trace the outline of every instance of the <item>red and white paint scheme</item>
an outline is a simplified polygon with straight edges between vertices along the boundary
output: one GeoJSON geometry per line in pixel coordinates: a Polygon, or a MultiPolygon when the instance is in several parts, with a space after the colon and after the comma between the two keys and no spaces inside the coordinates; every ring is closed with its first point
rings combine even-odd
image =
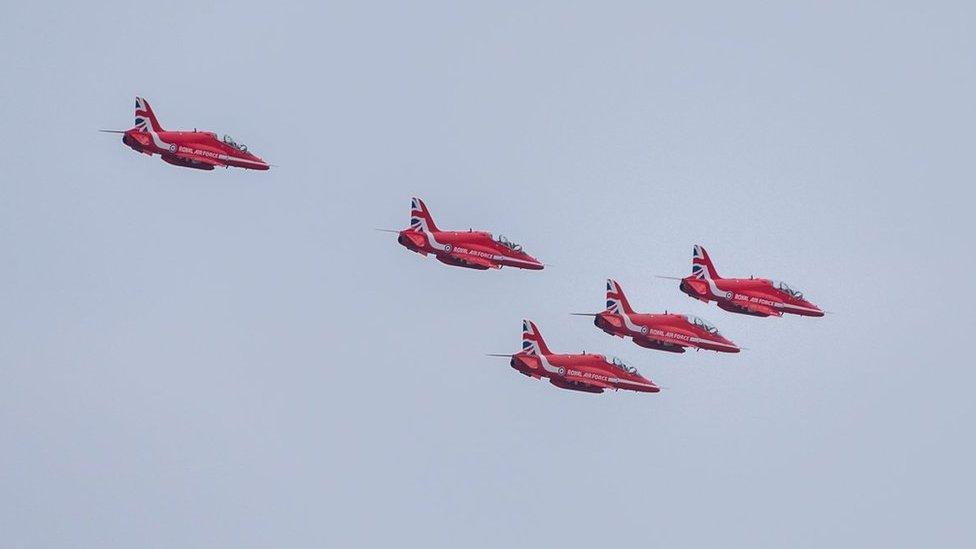
{"type": "Polygon", "coordinates": [[[619,283],[612,279],[607,279],[606,290],[606,310],[597,314],[574,313],[580,316],[593,316],[595,325],[608,334],[620,337],[631,337],[634,343],[642,347],[677,353],[684,353],[686,348],[702,349],[733,353],[740,353],[740,348],[731,341],[720,334],[712,324],[696,316],[670,313],[656,314],[636,313],[631,307],[619,283]]]}
{"type": "Polygon", "coordinates": [[[437,228],[424,202],[418,198],[412,198],[411,206],[410,227],[398,232],[398,242],[408,249],[423,255],[434,254],[437,260],[449,265],[481,270],[498,269],[504,266],[535,270],[540,270],[544,268],[543,264],[523,251],[521,246],[510,241],[502,235],[495,239],[489,232],[473,231],[442,231],[437,228]]]}
{"type": "Polygon", "coordinates": [[[548,378],[550,383],[560,388],[591,393],[601,393],[606,389],[623,389],[641,392],[659,393],[660,388],[651,381],[640,375],[635,368],[629,366],[618,358],[606,359],[603,355],[593,354],[553,354],[546,345],[536,324],[528,320],[522,320],[522,351],[513,355],[491,355],[511,357],[510,365],[524,375],[537,379],[548,378]]]}
{"type": "Polygon", "coordinates": [[[236,143],[230,136],[225,135],[220,140],[215,133],[206,131],[167,131],[162,128],[148,102],[143,98],[137,97],[135,103],[135,126],[128,130],[100,130],[104,132],[123,134],[122,142],[137,152],[149,155],[159,154],[165,162],[178,166],[204,170],[212,170],[216,167],[235,167],[259,170],[268,170],[270,165],[247,150],[245,145],[236,143]]]}
{"type": "Polygon", "coordinates": [[[706,302],[715,301],[720,308],[731,312],[761,317],[781,316],[785,313],[807,316],[822,317],[826,313],[818,307],[806,299],[800,291],[783,282],[751,277],[746,279],[724,278],[719,276],[705,249],[697,244],[693,250],[692,274],[682,279],[679,286],[681,291],[694,298],[706,302]]]}

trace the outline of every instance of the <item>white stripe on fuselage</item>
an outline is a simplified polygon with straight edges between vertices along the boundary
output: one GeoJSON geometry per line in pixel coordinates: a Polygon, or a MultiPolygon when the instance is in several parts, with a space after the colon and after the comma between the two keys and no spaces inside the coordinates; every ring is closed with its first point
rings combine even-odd
{"type": "Polygon", "coordinates": [[[501,260],[514,262],[535,266],[539,265],[541,263],[509,257],[511,256],[496,255],[492,257],[495,260],[501,261],[501,260]]]}
{"type": "MultiPolygon", "coordinates": [[[[420,232],[426,236],[428,240],[428,244],[433,248],[440,251],[445,252],[448,245],[438,242],[434,235],[427,226],[426,220],[421,216],[416,216],[420,222],[420,232]]],[[[497,262],[504,261],[508,261],[533,266],[539,265],[539,263],[531,261],[514,258],[507,256],[494,254],[490,259],[497,262]]],[[[455,248],[452,244],[452,251],[455,248]]]]}
{"type": "Polygon", "coordinates": [[[238,157],[221,154],[218,155],[218,159],[230,162],[239,162],[251,164],[261,166],[266,166],[267,164],[263,162],[246,159],[238,157]]]}
{"type": "MultiPolygon", "coordinates": [[[[557,367],[551,365],[545,355],[539,352],[538,357],[539,358],[544,370],[550,373],[554,373],[558,375],[563,375],[564,371],[557,367]]],[[[532,341],[533,345],[538,349],[536,342],[532,341]]]]}
{"type": "MultiPolygon", "coordinates": [[[[546,371],[561,376],[565,376],[565,369],[552,366],[549,362],[545,355],[539,352],[537,356],[546,371]]],[[[615,383],[619,383],[651,388],[657,387],[655,385],[621,378],[613,377],[609,376],[605,376],[608,382],[615,383]]],[[[533,345],[533,347],[537,349],[536,342],[529,340],[533,345]]],[[[582,383],[586,383],[585,378],[582,382],[582,383]]],[[[598,374],[602,376],[604,374],[598,374]]]]}
{"type": "Polygon", "coordinates": [[[648,336],[642,328],[644,327],[633,322],[630,318],[627,313],[623,312],[622,301],[618,298],[610,298],[617,302],[617,307],[619,310],[616,314],[621,317],[627,329],[632,337],[637,336],[644,338],[648,338],[648,336]]]}
{"type": "MultiPolygon", "coordinates": [[[[822,311],[817,309],[794,305],[786,302],[774,301],[770,299],[769,301],[772,301],[772,306],[776,308],[788,308],[797,310],[817,313],[822,311]]],[[[734,302],[734,299],[730,299],[726,297],[726,292],[719,290],[714,280],[706,276],[703,280],[707,282],[714,297],[725,300],[734,302]]]]}
{"type": "Polygon", "coordinates": [[[167,152],[175,152],[175,150],[171,150],[171,145],[174,147],[176,146],[169,143],[164,140],[153,130],[151,121],[147,120],[145,131],[149,134],[157,148],[165,150],[167,152]]]}
{"type": "MultiPolygon", "coordinates": [[[[663,338],[653,337],[649,334],[645,334],[638,328],[635,329],[634,325],[629,323],[629,318],[624,314],[620,313],[620,314],[628,328],[632,332],[631,337],[640,337],[646,339],[656,340],[675,345],[682,345],[681,341],[668,340],[668,338],[663,338]]],[[[693,336],[689,336],[688,342],[693,343],[725,347],[731,349],[736,349],[736,346],[708,339],[693,336]]]]}
{"type": "Polygon", "coordinates": [[[622,318],[627,329],[639,335],[644,335],[644,334],[640,326],[631,321],[628,315],[623,311],[622,302],[621,300],[617,299],[619,309],[621,310],[618,313],[622,318]]]}
{"type": "Polygon", "coordinates": [[[726,292],[720,290],[714,280],[706,275],[704,279],[707,283],[714,297],[722,299],[728,299],[726,296],[726,292]]]}
{"type": "Polygon", "coordinates": [[[656,385],[639,382],[624,379],[620,378],[612,378],[608,377],[608,382],[613,382],[634,385],[643,387],[654,388],[656,387],[656,385]]]}
{"type": "MultiPolygon", "coordinates": [[[[447,244],[443,244],[437,241],[437,240],[434,236],[433,232],[431,232],[423,215],[412,215],[419,220],[418,232],[422,233],[427,237],[428,243],[431,247],[439,251],[445,251],[447,247],[447,244]]],[[[412,210],[411,214],[415,211],[421,211],[419,210],[412,210]]],[[[427,212],[421,212],[422,214],[427,212]]]]}
{"type": "Polygon", "coordinates": [[[822,312],[818,309],[811,308],[799,306],[784,302],[777,302],[773,305],[779,308],[790,308],[798,310],[817,313],[822,312]]]}
{"type": "MultiPolygon", "coordinates": [[[[151,137],[156,147],[163,150],[160,154],[178,154],[180,148],[176,144],[167,142],[163,139],[152,129],[151,124],[147,123],[146,127],[146,131],[151,137]]],[[[266,166],[267,164],[263,162],[228,155],[221,153],[217,153],[217,160],[227,163],[230,162],[237,162],[260,166],[266,166]]],[[[192,155],[196,153],[188,153],[192,155]]]]}
{"type": "MultiPolygon", "coordinates": [[[[564,375],[565,370],[558,367],[553,366],[542,352],[538,342],[534,340],[525,338],[524,341],[528,341],[530,344],[529,352],[525,353],[529,356],[532,356],[538,358],[544,370],[551,374],[564,375]]],[[[527,332],[530,334],[534,335],[534,332],[527,332]]]]}
{"type": "Polygon", "coordinates": [[[689,341],[703,344],[719,346],[724,347],[731,349],[737,349],[736,345],[732,345],[712,340],[701,338],[695,337],[691,337],[689,341]]]}

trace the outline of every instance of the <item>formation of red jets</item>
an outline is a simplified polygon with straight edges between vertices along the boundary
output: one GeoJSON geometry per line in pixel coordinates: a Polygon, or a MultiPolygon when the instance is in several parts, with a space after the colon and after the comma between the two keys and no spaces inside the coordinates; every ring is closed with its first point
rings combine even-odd
{"type": "MultiPolygon", "coordinates": [[[[595,326],[610,335],[631,339],[639,347],[683,354],[687,348],[737,354],[742,349],[723,335],[712,323],[693,315],[669,313],[639,313],[634,311],[618,282],[609,278],[606,282],[606,309],[599,313],[572,313],[577,315],[593,317],[595,326]]],[[[522,320],[522,350],[515,354],[490,355],[510,358],[510,366],[524,375],[538,379],[545,378],[559,388],[600,394],[607,389],[623,389],[641,392],[657,392],[661,389],[619,358],[595,354],[555,354],[548,349],[536,324],[529,320],[522,320]]],[[[541,262],[504,237],[493,238],[490,233],[479,231],[442,231],[437,228],[426,205],[421,199],[414,197],[411,202],[410,226],[397,232],[398,242],[407,249],[425,256],[433,254],[436,259],[449,265],[482,270],[510,267],[537,270],[545,268],[541,262]]],[[[679,279],[681,291],[704,302],[714,301],[725,311],[755,316],[781,316],[786,313],[806,316],[823,316],[825,312],[803,297],[802,293],[785,283],[753,277],[746,279],[725,279],[718,275],[704,248],[696,244],[693,250],[692,275],[679,279]]]]}
{"type": "MultiPolygon", "coordinates": [[[[492,355],[510,358],[510,366],[525,375],[537,379],[546,378],[558,388],[600,394],[608,389],[623,389],[641,392],[659,392],[660,387],[618,358],[595,354],[555,354],[549,350],[537,325],[529,320],[522,320],[522,349],[516,354],[492,355]]],[[[720,333],[712,323],[693,315],[669,313],[639,313],[634,311],[618,282],[609,278],[606,282],[606,309],[598,313],[573,313],[593,317],[595,326],[610,335],[630,339],[640,347],[682,354],[689,348],[737,354],[742,349],[720,333]]],[[[425,256],[432,255],[439,261],[448,265],[479,270],[499,269],[505,267],[542,271],[544,264],[504,236],[495,237],[484,231],[441,231],[436,225],[427,207],[420,198],[411,200],[410,227],[395,232],[399,243],[407,249],[425,256]]],[[[152,156],[158,154],[163,161],[178,166],[211,171],[217,166],[261,170],[268,170],[270,165],[228,136],[218,139],[216,133],[204,131],[167,131],[162,128],[148,102],[137,96],[135,104],[135,124],[130,130],[101,130],[123,135],[122,142],[134,150],[152,156]]],[[[679,279],[679,289],[689,296],[707,303],[713,301],[722,309],[734,313],[763,317],[791,314],[820,317],[825,313],[793,287],[782,282],[759,278],[721,278],[703,246],[694,245],[691,275],[679,279]]]]}

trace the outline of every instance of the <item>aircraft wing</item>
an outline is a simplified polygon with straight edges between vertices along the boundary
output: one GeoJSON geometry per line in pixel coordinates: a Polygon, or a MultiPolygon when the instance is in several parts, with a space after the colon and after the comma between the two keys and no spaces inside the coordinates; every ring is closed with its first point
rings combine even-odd
{"type": "Polygon", "coordinates": [[[215,159],[206,156],[191,154],[193,153],[173,153],[174,156],[189,163],[204,164],[224,167],[226,164],[215,159]]]}
{"type": "Polygon", "coordinates": [[[565,375],[566,380],[587,385],[604,389],[617,389],[617,387],[605,382],[592,378],[570,375],[565,375]]]}
{"type": "Polygon", "coordinates": [[[687,341],[681,340],[674,338],[646,335],[642,335],[640,339],[663,345],[669,345],[681,347],[691,347],[691,344],[687,341]]]}
{"type": "Polygon", "coordinates": [[[736,300],[732,302],[732,305],[745,311],[754,314],[765,316],[782,316],[782,312],[779,310],[769,306],[757,303],[736,300]]]}
{"type": "Polygon", "coordinates": [[[483,257],[476,255],[466,253],[462,253],[455,250],[449,255],[456,260],[478,267],[486,269],[491,268],[499,269],[501,265],[483,257]]]}

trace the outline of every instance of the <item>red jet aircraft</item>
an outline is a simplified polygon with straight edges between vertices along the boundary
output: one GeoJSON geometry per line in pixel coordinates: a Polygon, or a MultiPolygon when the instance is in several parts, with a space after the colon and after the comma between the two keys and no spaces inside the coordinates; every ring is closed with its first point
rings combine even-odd
{"type": "Polygon", "coordinates": [[[389,231],[399,233],[398,242],[408,249],[423,255],[434,254],[437,260],[449,265],[481,270],[506,266],[535,270],[543,269],[544,265],[523,251],[521,246],[510,241],[503,236],[494,239],[490,233],[477,231],[439,231],[423,201],[418,198],[412,198],[410,227],[400,231],[389,231]]]}
{"type": "Polygon", "coordinates": [[[782,282],[759,278],[737,279],[727,279],[719,276],[706,251],[702,246],[696,245],[693,250],[692,275],[681,279],[679,287],[681,291],[694,298],[706,302],[715,301],[720,308],[731,312],[763,317],[774,316],[781,316],[786,313],[808,316],[821,317],[825,314],[823,310],[804,298],[802,292],[782,282]]]}
{"type": "Polygon", "coordinates": [[[740,352],[740,348],[719,333],[713,325],[697,316],[678,314],[654,314],[634,313],[620,285],[614,280],[608,278],[606,288],[606,310],[597,314],[574,313],[579,316],[593,316],[595,325],[608,334],[620,337],[631,337],[634,343],[642,347],[677,353],[684,353],[686,347],[734,353],[740,352]]]}
{"type": "Polygon", "coordinates": [[[268,170],[270,165],[247,150],[245,145],[236,143],[230,136],[225,135],[221,141],[214,132],[202,131],[168,131],[163,129],[159,123],[148,102],[144,98],[137,97],[135,103],[135,126],[128,130],[100,130],[104,132],[123,134],[122,142],[136,151],[149,155],[159,154],[165,162],[178,166],[204,170],[213,170],[216,166],[263,170],[268,170]]]}
{"type": "Polygon", "coordinates": [[[639,374],[636,369],[627,365],[616,357],[609,361],[603,356],[595,354],[553,354],[546,345],[537,326],[529,320],[522,320],[522,351],[513,355],[491,355],[511,358],[510,364],[515,369],[527,376],[538,379],[545,377],[555,386],[565,389],[594,393],[601,393],[606,389],[625,389],[634,391],[655,393],[660,391],[659,387],[639,374]]]}

